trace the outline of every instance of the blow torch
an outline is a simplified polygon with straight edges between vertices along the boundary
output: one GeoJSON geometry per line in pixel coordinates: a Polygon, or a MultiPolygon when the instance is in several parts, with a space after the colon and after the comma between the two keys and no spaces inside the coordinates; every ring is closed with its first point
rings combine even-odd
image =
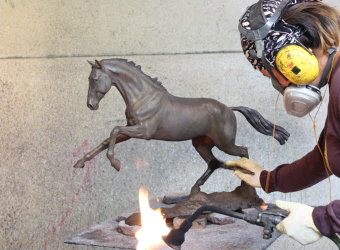
{"type": "MultiPolygon", "coordinates": [[[[204,212],[214,212],[230,216],[235,218],[242,219],[248,222],[248,223],[264,227],[263,232],[262,239],[271,239],[274,227],[278,224],[290,214],[287,211],[279,208],[274,204],[266,204],[266,209],[256,208],[255,212],[246,214],[220,208],[212,206],[204,206],[195,211],[195,213],[183,222],[179,228],[171,230],[167,236],[162,236],[163,241],[170,247],[176,250],[180,250],[182,245],[185,240],[185,234],[191,227],[193,222],[198,216],[204,212]]],[[[329,238],[340,248],[340,239],[335,235],[330,237],[329,238]]]]}

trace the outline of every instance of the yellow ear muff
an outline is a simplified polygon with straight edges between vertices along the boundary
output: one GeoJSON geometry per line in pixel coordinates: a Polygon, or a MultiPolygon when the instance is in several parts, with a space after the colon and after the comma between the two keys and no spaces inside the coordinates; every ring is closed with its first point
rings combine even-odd
{"type": "Polygon", "coordinates": [[[305,84],[315,80],[319,73],[318,61],[316,57],[301,46],[297,45],[289,45],[284,47],[277,53],[275,61],[277,69],[290,81],[295,84],[305,84]]]}

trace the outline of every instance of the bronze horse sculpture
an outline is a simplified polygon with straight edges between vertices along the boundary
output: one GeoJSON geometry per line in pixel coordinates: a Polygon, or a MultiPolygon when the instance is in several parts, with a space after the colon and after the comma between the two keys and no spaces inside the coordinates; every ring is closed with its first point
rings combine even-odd
{"type": "Polygon", "coordinates": [[[217,159],[211,151],[214,146],[229,155],[244,157],[248,157],[247,148],[235,145],[235,141],[237,126],[234,111],[240,111],[255,129],[264,135],[274,135],[281,145],[288,139],[289,135],[281,126],[276,126],[274,131],[274,125],[265,119],[255,110],[245,107],[228,107],[214,99],[204,98],[187,98],[177,97],[169,93],[158,80],[143,73],[140,66],[136,66],[133,62],[122,59],[105,59],[100,61],[88,62],[93,66],[89,78],[89,85],[87,105],[91,110],[97,110],[102,99],[112,86],[116,87],[122,96],[126,105],[125,113],[127,121],[127,126],[118,126],[114,127],[109,137],[98,146],[87,154],[74,165],[75,168],[82,168],[86,162],[90,160],[102,151],[108,148],[107,156],[112,166],[119,171],[121,167],[120,161],[114,157],[114,148],[116,144],[132,138],[151,140],[177,141],[192,140],[192,144],[208,165],[208,168],[194,186],[201,186],[217,168],[227,168],[225,164],[217,159]]]}

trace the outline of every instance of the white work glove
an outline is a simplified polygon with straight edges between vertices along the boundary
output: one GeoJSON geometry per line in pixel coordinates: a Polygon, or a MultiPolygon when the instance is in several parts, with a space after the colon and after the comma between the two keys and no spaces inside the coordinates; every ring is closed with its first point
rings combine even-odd
{"type": "Polygon", "coordinates": [[[316,227],[313,221],[312,214],[314,208],[300,203],[280,201],[276,201],[275,204],[280,208],[286,210],[290,212],[289,216],[279,223],[276,227],[278,231],[287,235],[301,244],[304,245],[310,244],[319,240],[323,236],[320,232],[316,227]]]}
{"type": "Polygon", "coordinates": [[[238,178],[244,181],[251,186],[256,187],[261,187],[260,180],[260,174],[263,170],[264,169],[255,162],[243,157],[243,158],[240,159],[236,161],[227,161],[226,164],[229,167],[239,167],[250,171],[254,173],[254,175],[246,174],[238,170],[235,170],[234,173],[238,178]]]}

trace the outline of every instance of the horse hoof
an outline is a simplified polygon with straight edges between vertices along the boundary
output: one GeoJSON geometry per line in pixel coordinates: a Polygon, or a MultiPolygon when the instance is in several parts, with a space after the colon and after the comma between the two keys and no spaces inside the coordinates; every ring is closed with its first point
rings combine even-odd
{"type": "Polygon", "coordinates": [[[85,164],[83,163],[79,160],[73,167],[74,168],[84,168],[85,164]]]}
{"type": "Polygon", "coordinates": [[[191,189],[189,197],[190,196],[191,197],[199,193],[200,191],[200,185],[199,185],[196,183],[191,189]]]}
{"type": "Polygon", "coordinates": [[[121,166],[121,162],[119,160],[115,159],[112,165],[112,167],[113,167],[118,171],[120,171],[121,166]]]}

